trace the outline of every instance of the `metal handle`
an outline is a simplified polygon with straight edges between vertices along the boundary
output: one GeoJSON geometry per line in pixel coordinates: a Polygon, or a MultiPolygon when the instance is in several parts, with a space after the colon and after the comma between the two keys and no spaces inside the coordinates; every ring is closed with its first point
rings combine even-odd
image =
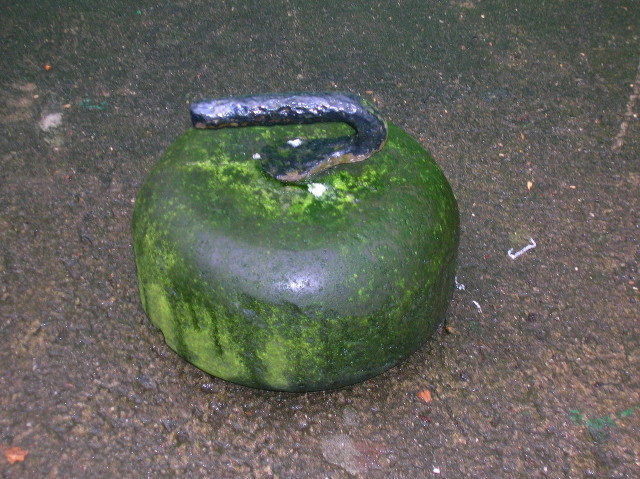
{"type": "Polygon", "coordinates": [[[387,136],[387,127],[385,122],[374,109],[357,96],[349,93],[323,92],[319,93],[280,93],[207,100],[192,104],[190,109],[192,123],[197,128],[219,128],[249,126],[263,126],[293,124],[307,124],[319,122],[344,122],[357,130],[354,136],[337,139],[308,140],[302,143],[289,142],[281,147],[287,150],[285,154],[279,154],[276,148],[271,147],[263,161],[263,169],[270,175],[285,183],[304,183],[313,176],[327,169],[339,164],[363,161],[384,147],[387,136]]]}

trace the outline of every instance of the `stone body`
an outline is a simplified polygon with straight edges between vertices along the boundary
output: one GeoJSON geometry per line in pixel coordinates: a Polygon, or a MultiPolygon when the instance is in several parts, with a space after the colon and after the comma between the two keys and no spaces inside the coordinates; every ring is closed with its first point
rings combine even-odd
{"type": "Polygon", "coordinates": [[[353,130],[341,123],[318,123],[314,124],[205,130],[190,129],[175,141],[154,168],[137,197],[133,221],[134,244],[142,303],[152,322],[161,329],[169,346],[191,363],[214,376],[251,387],[291,391],[305,391],[341,387],[369,378],[395,365],[418,348],[433,333],[442,320],[453,289],[459,230],[457,205],[450,186],[433,159],[418,142],[391,123],[386,146],[365,161],[330,168],[307,185],[285,184],[264,173],[257,159],[264,148],[294,140],[309,141],[347,136],[353,130]]]}

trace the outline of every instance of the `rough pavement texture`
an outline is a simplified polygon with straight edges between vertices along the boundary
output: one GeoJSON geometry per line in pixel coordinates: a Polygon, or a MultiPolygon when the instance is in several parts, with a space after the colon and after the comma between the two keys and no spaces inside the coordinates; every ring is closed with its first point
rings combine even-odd
{"type": "Polygon", "coordinates": [[[638,371],[640,125],[638,121],[639,3],[633,0],[497,1],[438,0],[285,2],[185,1],[168,2],[4,1],[0,7],[0,126],[0,367],[0,471],[3,477],[299,477],[364,478],[467,477],[632,478],[640,468],[640,394],[638,371]],[[402,365],[365,383],[332,393],[290,394],[251,390],[210,377],[175,356],[145,317],[138,300],[129,229],[134,194],[161,151],[188,126],[187,102],[204,97],[267,91],[344,89],[367,96],[392,120],[421,140],[441,163],[459,198],[463,227],[458,290],[448,316],[448,328],[402,365]],[[532,237],[538,246],[512,261],[506,251],[526,246],[532,237]],[[19,446],[29,453],[21,460],[7,448],[19,446]],[[423,389],[432,392],[430,403],[417,397],[423,389]]]}

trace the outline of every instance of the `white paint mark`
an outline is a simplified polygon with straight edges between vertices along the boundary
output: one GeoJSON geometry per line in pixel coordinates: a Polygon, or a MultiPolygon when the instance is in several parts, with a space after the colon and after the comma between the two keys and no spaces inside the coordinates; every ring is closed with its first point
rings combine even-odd
{"type": "Polygon", "coordinates": [[[313,194],[316,198],[320,197],[326,192],[327,188],[324,184],[318,183],[312,183],[308,185],[308,191],[313,194]]]}
{"type": "Polygon", "coordinates": [[[456,289],[461,290],[466,290],[466,286],[463,284],[458,282],[458,279],[456,275],[454,278],[454,280],[456,289]]]}
{"type": "Polygon", "coordinates": [[[482,309],[480,305],[477,301],[473,300],[472,299],[472,304],[474,304],[474,306],[478,309],[479,313],[483,314],[482,313],[482,309]]]}
{"type": "Polygon", "coordinates": [[[50,129],[55,128],[61,125],[63,116],[62,113],[52,113],[47,115],[43,116],[39,123],[39,127],[44,131],[48,131],[50,129]]]}
{"type": "Polygon", "coordinates": [[[287,141],[287,145],[288,144],[293,147],[297,147],[301,145],[303,142],[303,140],[299,138],[298,138],[291,140],[287,141]]]}
{"type": "Polygon", "coordinates": [[[254,160],[258,160],[261,159],[261,155],[258,153],[254,153],[252,156],[252,157],[254,160]]]}
{"type": "Polygon", "coordinates": [[[531,249],[535,248],[537,246],[533,238],[530,238],[530,243],[526,246],[520,250],[514,253],[513,249],[509,249],[507,253],[509,257],[513,260],[514,260],[523,254],[531,249]]]}

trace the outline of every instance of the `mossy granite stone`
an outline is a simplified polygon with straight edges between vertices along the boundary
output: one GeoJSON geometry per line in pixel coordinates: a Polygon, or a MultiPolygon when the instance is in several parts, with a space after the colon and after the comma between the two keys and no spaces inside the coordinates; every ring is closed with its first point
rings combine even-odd
{"type": "Polygon", "coordinates": [[[264,173],[257,155],[267,147],[296,139],[307,140],[342,137],[353,131],[342,123],[317,123],[309,125],[248,127],[213,130],[189,129],[170,146],[138,193],[133,221],[134,244],[142,303],[152,322],[161,329],[169,346],[194,365],[215,376],[251,387],[291,391],[306,391],[340,387],[361,381],[388,369],[416,350],[440,324],[452,293],[459,232],[457,206],[451,188],[434,160],[415,140],[393,124],[388,124],[388,140],[383,149],[364,161],[330,168],[308,185],[285,184],[264,173]]]}

